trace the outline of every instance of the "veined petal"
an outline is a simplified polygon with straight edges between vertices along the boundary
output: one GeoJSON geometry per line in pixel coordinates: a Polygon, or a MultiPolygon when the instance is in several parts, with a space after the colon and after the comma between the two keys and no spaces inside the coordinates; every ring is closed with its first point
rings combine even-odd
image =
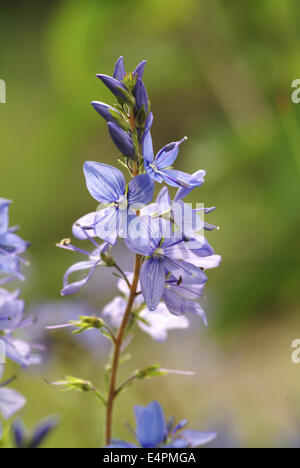
{"type": "Polygon", "coordinates": [[[191,430],[185,430],[181,432],[180,432],[179,436],[188,443],[188,447],[195,448],[199,446],[204,445],[210,442],[216,438],[218,433],[214,432],[202,432],[191,430]]]}
{"type": "Polygon", "coordinates": [[[179,151],[179,146],[182,142],[186,140],[186,137],[179,141],[170,143],[164,147],[158,152],[156,156],[155,161],[156,166],[160,169],[166,168],[172,165],[176,159],[179,151]]]}
{"type": "Polygon", "coordinates": [[[143,142],[143,157],[147,164],[149,164],[153,162],[154,161],[153,142],[152,144],[151,132],[149,131],[145,136],[143,142]]]}
{"type": "Polygon", "coordinates": [[[207,281],[207,277],[204,272],[200,269],[194,266],[193,264],[185,262],[181,260],[175,260],[165,257],[164,262],[165,270],[171,273],[175,278],[179,280],[180,278],[184,281],[201,284],[205,283],[207,281]]]}
{"type": "Polygon", "coordinates": [[[134,207],[141,207],[151,202],[153,198],[154,188],[154,184],[151,178],[148,175],[144,174],[143,175],[139,175],[131,179],[128,185],[128,193],[127,197],[129,205],[137,205],[134,207]]]}
{"type": "Polygon", "coordinates": [[[127,237],[123,238],[127,246],[131,251],[139,254],[145,256],[151,256],[159,244],[161,240],[161,233],[157,224],[157,220],[153,219],[148,216],[136,216],[129,222],[127,237]]]}
{"type": "Polygon", "coordinates": [[[0,308],[0,330],[7,330],[14,329],[20,322],[23,316],[24,310],[24,301],[20,300],[11,300],[5,302],[0,308]]]}
{"type": "Polygon", "coordinates": [[[98,261],[82,261],[74,264],[69,268],[67,270],[64,276],[63,281],[63,289],[60,293],[64,296],[67,295],[71,295],[77,293],[81,288],[87,284],[92,277],[101,261],[101,259],[98,261]],[[88,270],[88,274],[81,280],[73,282],[74,283],[69,283],[69,276],[74,273],[88,270]]]}
{"type": "Polygon", "coordinates": [[[149,310],[152,311],[156,309],[159,303],[163,293],[164,289],[165,275],[163,261],[159,259],[155,258],[150,258],[144,262],[141,268],[140,279],[142,293],[146,303],[149,310]]]}
{"type": "Polygon", "coordinates": [[[159,403],[154,401],[147,406],[148,407],[135,406],[135,414],[137,426],[136,432],[136,436],[139,441],[144,448],[151,448],[157,446],[164,441],[167,432],[165,419],[164,416],[163,411],[159,403]]]}
{"type": "Polygon", "coordinates": [[[178,316],[184,315],[186,312],[186,300],[183,298],[177,295],[174,291],[166,289],[165,288],[163,295],[163,299],[165,302],[165,304],[171,314],[178,316]]]}
{"type": "Polygon", "coordinates": [[[6,232],[7,232],[9,225],[9,214],[8,216],[9,211],[9,207],[12,201],[1,198],[0,199],[0,234],[6,232]]]}
{"type": "MultiPolygon", "coordinates": [[[[174,198],[174,202],[178,200],[181,200],[187,196],[191,191],[194,187],[194,186],[190,188],[188,188],[180,187],[177,192],[174,198]]],[[[196,182],[197,180],[197,186],[199,186],[203,184],[204,182],[204,178],[206,174],[206,171],[204,170],[199,170],[192,175],[195,179],[196,182]]]]}
{"type": "Polygon", "coordinates": [[[208,326],[207,318],[204,310],[198,302],[195,302],[190,300],[186,300],[186,312],[190,314],[199,316],[202,320],[205,325],[208,326]]]}
{"type": "Polygon", "coordinates": [[[9,418],[22,408],[26,404],[26,400],[23,395],[16,391],[16,390],[5,387],[0,389],[0,412],[5,419],[9,418]]]}
{"type": "Polygon", "coordinates": [[[124,78],[126,73],[124,63],[123,56],[120,56],[116,62],[113,75],[113,78],[119,81],[122,81],[124,78]]]}
{"type": "Polygon", "coordinates": [[[142,330],[152,337],[156,342],[162,342],[166,340],[168,335],[168,331],[174,329],[184,329],[189,327],[189,320],[185,317],[175,317],[170,314],[165,304],[162,301],[158,306],[156,310],[152,311],[145,309],[141,312],[140,312],[139,316],[143,320],[138,320],[137,324],[142,330]]]}
{"type": "Polygon", "coordinates": [[[89,236],[93,237],[95,236],[94,229],[94,225],[95,219],[97,212],[92,212],[79,218],[73,225],[72,228],[72,232],[74,236],[78,239],[83,240],[87,239],[87,235],[85,232],[86,230],[89,236]],[[82,229],[84,228],[91,228],[89,229],[82,229]]]}
{"type": "Polygon", "coordinates": [[[84,163],[84,173],[86,180],[87,187],[92,197],[101,203],[108,203],[117,202],[120,197],[125,194],[125,179],[121,171],[112,166],[91,161],[89,161],[84,163]]]}
{"type": "Polygon", "coordinates": [[[22,253],[23,252],[27,249],[28,245],[29,244],[15,234],[8,232],[5,234],[0,235],[0,247],[2,248],[9,253],[18,254],[22,253]]]}
{"type": "Polygon", "coordinates": [[[96,213],[94,229],[97,236],[110,244],[115,245],[118,237],[120,233],[121,225],[121,219],[119,210],[115,207],[108,207],[96,213]]]}
{"type": "Polygon", "coordinates": [[[176,187],[182,187],[186,189],[190,189],[198,186],[202,184],[192,176],[194,175],[191,175],[184,172],[172,169],[159,169],[159,174],[167,184],[176,187]]]}

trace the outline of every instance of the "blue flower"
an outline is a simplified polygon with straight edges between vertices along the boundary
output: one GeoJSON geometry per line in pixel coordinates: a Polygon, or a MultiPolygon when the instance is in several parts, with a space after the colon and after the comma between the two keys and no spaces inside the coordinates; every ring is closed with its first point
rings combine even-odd
{"type": "MultiPolygon", "coordinates": [[[[8,419],[12,416],[17,412],[23,408],[26,403],[26,399],[20,393],[13,389],[11,389],[6,386],[11,380],[6,382],[0,383],[0,414],[4,419],[8,419]]],[[[0,382],[2,379],[4,369],[4,365],[0,363],[0,382]]],[[[0,440],[2,436],[2,426],[0,422],[0,440]]]]}
{"type": "Polygon", "coordinates": [[[21,254],[27,249],[28,243],[24,241],[14,233],[17,228],[9,228],[9,206],[11,201],[4,199],[0,199],[0,277],[0,285],[16,279],[25,280],[20,270],[20,263],[24,262],[21,254]]]}
{"type": "Polygon", "coordinates": [[[109,244],[105,242],[100,245],[95,241],[94,224],[96,213],[92,212],[82,217],[73,224],[72,232],[75,237],[80,240],[89,240],[93,247],[92,251],[84,250],[86,249],[79,248],[72,244],[70,239],[63,239],[57,246],[66,250],[82,254],[88,257],[88,260],[77,262],[67,269],[63,279],[63,288],[61,292],[61,296],[71,295],[76,293],[90,281],[95,273],[98,267],[105,266],[105,262],[102,260],[101,255],[106,254],[110,248],[109,244]],[[84,272],[85,274],[82,279],[70,282],[69,280],[71,275],[75,273],[81,273],[84,272]]]}
{"type": "Polygon", "coordinates": [[[153,401],[145,407],[139,406],[135,406],[136,431],[135,434],[139,445],[135,445],[121,440],[112,440],[110,445],[106,448],[135,448],[139,447],[146,448],[164,447],[169,448],[194,448],[208,443],[216,438],[217,434],[214,432],[202,432],[190,430],[182,430],[187,424],[187,420],[180,421],[175,427],[166,423],[161,405],[157,402],[153,401]]]}
{"type": "Polygon", "coordinates": [[[150,177],[157,182],[162,183],[163,181],[169,185],[176,187],[182,187],[189,190],[202,184],[204,179],[194,175],[190,175],[181,171],[170,169],[177,157],[179,150],[179,145],[188,138],[185,137],[179,141],[170,143],[164,147],[154,156],[152,140],[150,131],[144,135],[143,146],[143,154],[145,170],[150,177]]]}
{"type": "Polygon", "coordinates": [[[49,434],[58,424],[57,418],[53,417],[49,417],[39,423],[31,434],[27,430],[23,424],[20,420],[15,421],[12,425],[12,434],[14,442],[16,448],[39,448],[45,440],[49,434]]]}
{"type": "Polygon", "coordinates": [[[86,180],[87,187],[93,198],[106,207],[96,213],[94,224],[94,231],[97,236],[113,245],[116,244],[119,235],[127,231],[128,216],[134,216],[134,209],[139,209],[144,205],[152,201],[154,189],[154,183],[146,174],[137,176],[131,179],[127,188],[122,172],[112,166],[95,162],[85,162],[84,167],[84,173],[86,180]]]}
{"type": "MultiPolygon", "coordinates": [[[[185,317],[176,317],[170,314],[165,304],[161,302],[158,306],[155,311],[150,311],[145,305],[141,294],[137,294],[132,307],[132,313],[136,318],[136,322],[139,327],[156,341],[161,342],[167,340],[168,330],[175,329],[184,329],[189,327],[189,320],[185,317]]],[[[129,287],[123,278],[118,281],[118,288],[123,293],[123,297],[117,296],[108,304],[104,308],[102,313],[104,317],[109,319],[110,323],[113,327],[119,328],[126,308],[129,291],[129,287]]],[[[133,277],[133,273],[128,273],[127,271],[126,276],[129,282],[132,283],[133,277]]],[[[138,285],[138,291],[140,291],[140,285],[138,285]]]]}
{"type": "Polygon", "coordinates": [[[11,293],[3,289],[0,289],[0,341],[4,341],[5,347],[6,357],[10,359],[25,368],[32,364],[38,364],[40,361],[40,357],[32,352],[34,347],[28,343],[15,337],[13,333],[17,330],[22,329],[32,324],[33,319],[29,316],[24,319],[24,310],[25,306],[24,301],[20,300],[18,291],[11,293]]]}
{"type": "Polygon", "coordinates": [[[147,306],[151,311],[156,309],[164,293],[166,276],[171,274],[179,281],[183,280],[192,283],[202,284],[206,282],[207,278],[203,271],[192,264],[181,259],[181,251],[177,248],[186,241],[183,237],[176,236],[170,231],[170,224],[169,222],[144,216],[139,218],[139,231],[135,232],[130,228],[125,243],[130,250],[145,257],[141,268],[140,275],[141,288],[147,306]]]}

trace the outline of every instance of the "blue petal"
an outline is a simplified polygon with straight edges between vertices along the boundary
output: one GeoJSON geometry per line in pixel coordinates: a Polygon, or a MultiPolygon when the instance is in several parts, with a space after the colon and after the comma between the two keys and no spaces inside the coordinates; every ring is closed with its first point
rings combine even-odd
{"type": "MultiPolygon", "coordinates": [[[[152,126],[153,122],[153,116],[152,112],[150,112],[146,120],[145,128],[141,139],[140,144],[142,145],[144,141],[152,126]]],[[[153,156],[154,158],[154,155],[153,156]]]]}
{"type": "Polygon", "coordinates": [[[166,289],[165,289],[162,297],[163,297],[166,306],[171,314],[178,316],[184,315],[186,312],[186,300],[183,298],[179,296],[174,292],[170,290],[166,289]]]}
{"type": "Polygon", "coordinates": [[[9,205],[12,203],[10,202],[12,201],[1,198],[0,199],[0,233],[3,233],[7,231],[8,230],[9,222],[8,214],[9,212],[9,205]]]}
{"type": "Polygon", "coordinates": [[[166,206],[170,206],[171,204],[171,200],[168,189],[165,185],[160,191],[156,199],[156,203],[161,204],[165,207],[166,206]]]}
{"type": "Polygon", "coordinates": [[[138,76],[137,77],[142,79],[143,77],[144,69],[146,64],[146,60],[143,60],[138,64],[133,73],[134,76],[138,76]]]}
{"type": "Polygon", "coordinates": [[[163,261],[159,259],[155,258],[150,258],[144,262],[141,268],[140,276],[140,280],[142,292],[144,298],[146,303],[149,310],[152,311],[156,309],[162,296],[164,289],[165,275],[163,261]]]}
{"type": "Polygon", "coordinates": [[[84,173],[86,180],[87,187],[92,197],[101,203],[108,203],[117,202],[120,197],[125,194],[125,180],[121,171],[112,166],[91,161],[84,162],[84,173]]]}
{"type": "MultiPolygon", "coordinates": [[[[174,198],[174,202],[178,200],[181,200],[187,196],[191,191],[194,187],[194,186],[190,188],[186,188],[180,187],[177,192],[174,198]]],[[[193,176],[195,179],[195,180],[199,182],[199,185],[196,186],[198,186],[202,185],[204,182],[204,178],[206,174],[206,171],[204,170],[199,170],[193,174],[193,176]]]]}
{"type": "Polygon", "coordinates": [[[117,147],[122,154],[128,157],[133,158],[135,154],[135,152],[132,140],[130,136],[123,130],[117,125],[111,122],[108,122],[108,129],[111,137],[117,147]]]}
{"type": "Polygon", "coordinates": [[[179,280],[180,278],[184,281],[201,284],[205,283],[207,281],[207,277],[204,272],[200,269],[194,266],[193,264],[185,262],[181,260],[174,260],[170,258],[165,257],[164,262],[165,269],[170,273],[177,279],[179,280]]]}
{"type": "Polygon", "coordinates": [[[190,300],[186,300],[186,313],[199,316],[202,320],[206,327],[207,326],[208,326],[207,318],[204,310],[198,302],[195,302],[190,300]]]}
{"type": "Polygon", "coordinates": [[[97,267],[100,264],[101,260],[100,258],[97,262],[93,261],[82,261],[74,264],[69,268],[67,270],[64,276],[63,281],[63,288],[61,292],[61,296],[71,295],[76,293],[84,286],[89,282],[95,272],[97,267]],[[69,284],[69,276],[76,272],[80,272],[82,271],[88,271],[88,274],[82,279],[69,284]]]}
{"type": "Polygon", "coordinates": [[[8,419],[18,411],[26,404],[26,400],[23,395],[16,391],[16,390],[5,387],[0,388],[0,412],[4,419],[8,419]]]}
{"type": "Polygon", "coordinates": [[[150,131],[149,131],[144,138],[143,143],[143,157],[147,164],[153,163],[154,159],[153,145],[150,131]]]}
{"type": "Polygon", "coordinates": [[[187,448],[189,443],[182,439],[176,439],[170,443],[166,445],[164,445],[164,448],[187,448]]]}
{"type": "Polygon", "coordinates": [[[123,59],[123,56],[120,56],[117,61],[115,65],[113,76],[113,78],[119,81],[122,81],[124,78],[126,73],[123,59]]]}
{"type": "Polygon", "coordinates": [[[137,425],[136,436],[139,441],[144,448],[153,448],[157,446],[164,441],[167,432],[165,419],[164,416],[163,411],[159,403],[154,401],[147,406],[148,407],[135,406],[135,414],[137,425]]]}
{"type": "Polygon", "coordinates": [[[163,179],[161,175],[157,173],[158,172],[154,170],[153,167],[152,167],[146,163],[144,166],[147,174],[155,181],[158,183],[162,183],[163,181],[163,179]]]}
{"type": "Polygon", "coordinates": [[[147,216],[134,216],[129,224],[128,233],[127,237],[124,240],[127,246],[131,251],[139,254],[145,256],[152,256],[153,253],[158,246],[161,240],[161,234],[156,220],[147,216]]]}
{"type": "Polygon", "coordinates": [[[72,233],[76,238],[81,240],[85,240],[90,236],[94,237],[95,236],[94,231],[94,223],[96,215],[96,212],[93,212],[83,216],[74,223],[72,227],[72,233]],[[86,228],[90,228],[91,229],[86,229],[86,228]]]}
{"type": "Polygon", "coordinates": [[[113,207],[109,207],[97,212],[95,219],[95,223],[94,227],[95,233],[98,237],[113,245],[115,245],[121,230],[121,221],[120,212],[117,208],[113,207]]]}
{"type": "Polygon", "coordinates": [[[25,428],[23,424],[20,420],[17,420],[13,422],[12,427],[12,433],[16,447],[17,448],[22,448],[26,434],[25,428]]]}
{"type": "Polygon", "coordinates": [[[14,299],[16,300],[10,300],[6,301],[1,305],[0,310],[0,330],[13,330],[20,322],[23,316],[24,310],[24,301],[14,299]]]}
{"type": "Polygon", "coordinates": [[[129,205],[137,205],[134,207],[141,207],[151,202],[153,198],[154,188],[154,184],[151,178],[148,175],[144,174],[143,175],[139,175],[135,177],[129,182],[128,189],[128,194],[127,196],[129,205]]]}
{"type": "Polygon", "coordinates": [[[15,234],[8,232],[0,235],[0,247],[6,251],[14,254],[18,254],[22,253],[26,250],[28,246],[28,242],[26,242],[18,236],[15,234]]]}
{"type": "Polygon", "coordinates": [[[176,159],[179,151],[179,146],[182,142],[186,140],[186,137],[179,141],[170,143],[161,149],[158,153],[155,159],[156,166],[160,169],[166,168],[172,165],[176,159]]]}
{"type": "Polygon", "coordinates": [[[28,448],[38,448],[43,443],[45,439],[48,435],[58,424],[58,422],[56,418],[51,417],[40,423],[36,429],[29,444],[28,448]]]}
{"type": "Polygon", "coordinates": [[[188,174],[181,171],[170,169],[160,169],[159,174],[167,184],[176,187],[182,187],[188,189],[196,187],[202,184],[192,176],[194,175],[192,175],[188,174]]]}
{"type": "Polygon", "coordinates": [[[202,432],[191,430],[183,430],[179,435],[187,442],[189,447],[194,448],[198,447],[198,446],[207,444],[213,440],[217,437],[217,433],[215,432],[202,432]]]}

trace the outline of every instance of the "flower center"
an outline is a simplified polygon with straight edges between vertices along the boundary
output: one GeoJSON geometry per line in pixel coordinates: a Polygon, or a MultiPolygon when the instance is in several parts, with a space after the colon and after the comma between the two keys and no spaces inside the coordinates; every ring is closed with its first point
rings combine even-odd
{"type": "Polygon", "coordinates": [[[123,195],[119,198],[118,203],[120,211],[121,210],[126,210],[128,206],[128,201],[126,196],[124,195],[123,195]]]}
{"type": "Polygon", "coordinates": [[[149,166],[150,167],[152,168],[154,172],[158,172],[158,171],[157,167],[155,163],[150,163],[149,166]]]}
{"type": "Polygon", "coordinates": [[[153,256],[157,257],[161,257],[164,256],[164,252],[163,248],[160,247],[158,248],[154,251],[153,256]]]}

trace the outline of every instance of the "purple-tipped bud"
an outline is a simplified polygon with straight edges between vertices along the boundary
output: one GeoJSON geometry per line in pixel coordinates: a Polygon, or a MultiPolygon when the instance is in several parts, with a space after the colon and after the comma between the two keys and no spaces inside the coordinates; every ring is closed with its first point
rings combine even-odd
{"type": "Polygon", "coordinates": [[[99,74],[97,76],[107,87],[115,96],[124,99],[124,93],[123,95],[122,90],[123,88],[126,92],[127,91],[124,85],[117,80],[107,75],[99,74]]]}
{"type": "Polygon", "coordinates": [[[91,104],[96,111],[108,122],[112,122],[116,124],[117,124],[117,121],[115,120],[110,112],[110,110],[115,111],[113,112],[118,112],[117,110],[110,106],[102,102],[94,101],[92,101],[91,104]]]}
{"type": "Polygon", "coordinates": [[[135,95],[136,105],[139,111],[144,105],[144,109],[147,115],[148,112],[148,97],[146,89],[143,82],[141,78],[138,78],[137,81],[135,88],[135,95]]]}
{"type": "Polygon", "coordinates": [[[137,77],[142,79],[146,63],[146,60],[143,60],[138,64],[133,73],[133,75],[137,77]]]}
{"type": "Polygon", "coordinates": [[[122,154],[128,157],[129,157],[133,158],[135,153],[133,143],[131,138],[125,131],[120,128],[115,124],[109,121],[108,125],[108,129],[111,137],[117,147],[122,154]]]}
{"type": "Polygon", "coordinates": [[[126,74],[124,65],[123,56],[120,56],[115,65],[113,76],[113,78],[119,81],[123,81],[125,74],[126,74]]]}

